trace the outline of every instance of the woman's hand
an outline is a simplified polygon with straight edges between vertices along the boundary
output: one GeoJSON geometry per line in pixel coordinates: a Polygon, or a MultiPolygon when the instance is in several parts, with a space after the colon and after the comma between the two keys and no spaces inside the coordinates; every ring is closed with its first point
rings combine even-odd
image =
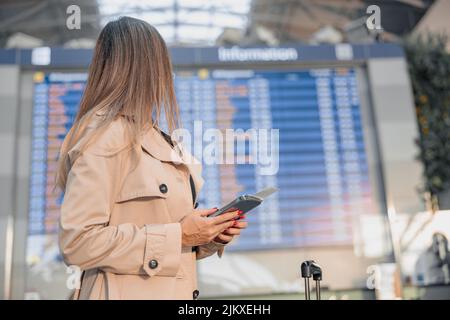
{"type": "Polygon", "coordinates": [[[242,229],[243,229],[247,228],[248,224],[247,220],[246,222],[242,220],[245,219],[245,215],[241,215],[238,219],[234,221],[233,225],[220,234],[215,238],[214,237],[214,241],[225,244],[229,243],[234,237],[235,236],[240,235],[242,229]]]}
{"type": "Polygon", "coordinates": [[[182,236],[182,246],[196,246],[206,244],[210,242],[220,234],[230,227],[232,227],[235,222],[234,218],[238,217],[238,211],[229,212],[216,217],[212,217],[208,218],[208,216],[218,210],[216,208],[212,209],[205,209],[195,210],[190,214],[184,217],[181,222],[182,236]]]}

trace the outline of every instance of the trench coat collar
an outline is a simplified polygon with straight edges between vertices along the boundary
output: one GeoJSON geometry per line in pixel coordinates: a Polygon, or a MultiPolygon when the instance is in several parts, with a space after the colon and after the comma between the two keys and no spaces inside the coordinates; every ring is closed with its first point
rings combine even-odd
{"type": "Polygon", "coordinates": [[[141,141],[141,147],[148,153],[155,158],[164,162],[171,162],[175,164],[182,164],[187,167],[191,175],[198,194],[204,183],[204,181],[201,175],[201,163],[185,150],[182,145],[172,140],[174,147],[173,149],[163,136],[164,133],[157,127],[152,127],[146,130],[142,136],[141,141]]]}
{"type": "MultiPolygon", "coordinates": [[[[173,141],[175,148],[172,148],[162,135],[161,130],[157,127],[152,126],[150,129],[145,130],[141,138],[141,146],[145,151],[158,160],[166,162],[171,162],[177,164],[183,164],[187,167],[194,182],[197,194],[197,196],[204,183],[201,173],[202,168],[201,163],[190,154],[184,150],[183,146],[173,141]]],[[[98,110],[94,113],[98,116],[104,116],[105,112],[104,110],[98,110]]]]}
{"type": "Polygon", "coordinates": [[[141,141],[141,145],[144,150],[155,158],[162,161],[168,162],[172,162],[178,164],[185,162],[179,149],[180,148],[172,148],[163,136],[163,134],[158,127],[152,127],[146,130],[143,135],[141,141]]]}

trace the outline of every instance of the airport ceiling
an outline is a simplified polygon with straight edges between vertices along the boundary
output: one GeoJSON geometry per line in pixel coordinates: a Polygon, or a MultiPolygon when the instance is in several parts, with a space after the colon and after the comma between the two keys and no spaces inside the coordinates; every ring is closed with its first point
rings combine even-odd
{"type": "Polygon", "coordinates": [[[91,47],[104,23],[108,20],[121,15],[129,15],[144,19],[155,25],[169,44],[183,45],[240,44],[258,44],[263,43],[275,45],[280,43],[293,41],[310,42],[323,27],[329,28],[318,35],[319,42],[325,36],[325,43],[329,37],[337,41],[346,40],[345,29],[347,25],[364,18],[365,10],[369,4],[378,4],[382,9],[382,22],[384,30],[399,37],[412,30],[434,1],[430,0],[297,0],[154,0],[150,1],[126,0],[0,0],[0,47],[44,46],[91,47]],[[80,30],[70,30],[66,27],[67,7],[72,4],[76,4],[82,9],[80,30]],[[343,37],[332,38],[337,34],[343,37]]]}
{"type": "Polygon", "coordinates": [[[34,37],[43,40],[44,44],[50,46],[63,44],[75,38],[90,38],[98,33],[100,29],[99,9],[96,0],[79,0],[75,1],[71,0],[0,0],[0,46],[4,47],[9,37],[15,34],[19,33],[34,37]],[[72,4],[76,4],[83,7],[84,13],[80,18],[84,26],[79,30],[69,30],[66,26],[66,21],[67,17],[66,8],[72,4]],[[86,23],[82,20],[85,19],[86,23]]]}

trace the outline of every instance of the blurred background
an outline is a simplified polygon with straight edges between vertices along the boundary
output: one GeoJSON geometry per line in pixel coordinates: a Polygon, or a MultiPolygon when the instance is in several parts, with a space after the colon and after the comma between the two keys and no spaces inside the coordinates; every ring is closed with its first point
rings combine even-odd
{"type": "Polygon", "coordinates": [[[61,197],[53,193],[54,173],[58,149],[73,121],[84,86],[95,41],[102,27],[110,20],[126,15],[146,20],[158,29],[169,46],[176,74],[175,83],[184,128],[193,129],[194,120],[203,120],[203,128],[275,128],[280,130],[279,169],[275,175],[261,175],[259,165],[209,165],[204,167],[205,186],[200,198],[200,206],[218,207],[241,193],[257,191],[270,185],[281,190],[248,217],[250,228],[230,246],[222,259],[215,257],[198,262],[200,298],[230,298],[303,299],[304,287],[300,274],[300,262],[311,258],[321,265],[323,272],[323,299],[449,299],[450,171],[450,44],[447,40],[450,30],[450,0],[313,0],[156,0],[152,1],[120,0],[110,1],[0,0],[0,147],[0,299],[65,299],[71,294],[67,286],[75,274],[62,263],[57,244],[58,215],[61,197]]]}

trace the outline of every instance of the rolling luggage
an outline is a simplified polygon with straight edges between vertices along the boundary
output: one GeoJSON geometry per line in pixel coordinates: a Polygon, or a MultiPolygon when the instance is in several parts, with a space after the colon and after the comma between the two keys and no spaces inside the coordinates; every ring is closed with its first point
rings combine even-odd
{"type": "Polygon", "coordinates": [[[301,277],[305,279],[305,300],[311,300],[310,285],[310,278],[312,277],[315,282],[316,296],[316,300],[321,300],[320,283],[322,279],[322,270],[320,266],[313,260],[306,260],[301,265],[301,277]]]}

